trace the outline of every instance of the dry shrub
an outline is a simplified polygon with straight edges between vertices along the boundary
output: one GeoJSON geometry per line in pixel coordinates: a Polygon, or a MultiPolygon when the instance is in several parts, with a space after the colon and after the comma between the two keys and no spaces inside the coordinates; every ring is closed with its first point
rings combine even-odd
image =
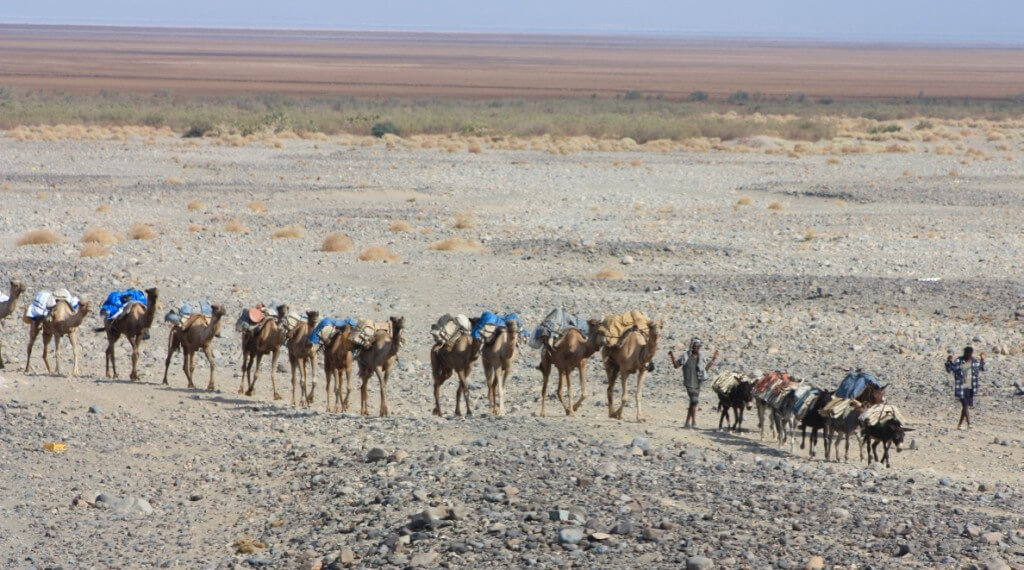
{"type": "Polygon", "coordinates": [[[472,142],[467,146],[467,151],[472,154],[479,154],[483,152],[483,150],[480,144],[476,142],[472,142]]]}
{"type": "Polygon", "coordinates": [[[37,195],[37,199],[42,200],[47,200],[49,196],[50,195],[46,192],[38,192],[37,195]]]}
{"type": "Polygon", "coordinates": [[[267,212],[267,207],[264,202],[260,201],[253,201],[248,204],[249,210],[256,213],[263,213],[267,212]]]}
{"type": "Polygon", "coordinates": [[[54,231],[47,228],[41,228],[28,231],[24,234],[16,241],[16,245],[20,246],[29,245],[42,245],[60,243],[64,241],[62,237],[54,231]]]}
{"type": "Polygon", "coordinates": [[[107,212],[109,209],[109,205],[105,204],[101,204],[96,208],[96,212],[101,212],[99,213],[107,212]]]}
{"type": "Polygon", "coordinates": [[[143,223],[136,223],[131,226],[128,234],[131,240],[149,240],[157,237],[157,232],[150,225],[143,223]]]}
{"type": "Polygon", "coordinates": [[[400,256],[396,253],[382,246],[372,246],[365,249],[357,256],[360,261],[382,261],[388,263],[396,263],[400,260],[400,256]]]}
{"type": "Polygon", "coordinates": [[[396,233],[407,232],[412,231],[413,227],[409,222],[402,220],[396,220],[392,221],[389,227],[390,231],[396,233]]]}
{"type": "Polygon", "coordinates": [[[102,257],[110,254],[110,250],[105,246],[95,242],[91,242],[83,245],[80,251],[80,257],[102,257]]]}
{"type": "Polygon", "coordinates": [[[623,279],[627,276],[623,272],[615,268],[609,267],[605,267],[595,273],[594,277],[595,279],[610,280],[618,280],[623,279]]]}
{"type": "Polygon", "coordinates": [[[180,185],[184,183],[184,179],[177,177],[169,177],[166,179],[166,183],[170,185],[180,185]]]}
{"type": "Polygon", "coordinates": [[[274,140],[273,145],[273,147],[279,149],[284,148],[285,145],[284,145],[283,141],[279,140],[274,140]]]}
{"type": "Polygon", "coordinates": [[[997,131],[990,131],[987,136],[987,140],[990,142],[1002,141],[1006,139],[1006,135],[1004,133],[997,131]]]}
{"type": "Polygon", "coordinates": [[[951,155],[955,153],[955,149],[951,145],[945,144],[941,144],[936,147],[934,152],[938,155],[951,155]]]}
{"type": "Polygon", "coordinates": [[[458,229],[468,229],[475,228],[477,224],[476,214],[471,211],[464,211],[456,213],[454,227],[458,229]]]}
{"type": "Polygon", "coordinates": [[[197,233],[203,231],[204,227],[197,223],[191,223],[189,226],[188,231],[191,233],[197,233]]]}
{"type": "Polygon", "coordinates": [[[783,205],[779,202],[778,201],[774,201],[767,207],[771,210],[781,210],[783,209],[783,205]]]}
{"type": "Polygon", "coordinates": [[[811,228],[806,230],[804,236],[804,241],[812,241],[818,237],[818,233],[815,229],[811,228]]]}
{"type": "Polygon", "coordinates": [[[93,243],[101,245],[111,245],[119,242],[123,239],[116,234],[102,227],[94,227],[86,230],[83,235],[81,241],[84,243],[93,243]]]}
{"type": "Polygon", "coordinates": [[[483,247],[478,241],[470,240],[460,237],[453,237],[435,242],[430,245],[430,249],[436,251],[467,252],[477,252],[482,251],[483,247]]]}
{"type": "Polygon", "coordinates": [[[350,251],[354,248],[354,243],[351,237],[343,233],[334,233],[325,237],[322,244],[321,250],[327,252],[345,252],[350,251]]]}
{"type": "Polygon", "coordinates": [[[197,211],[203,209],[203,202],[196,200],[192,200],[187,205],[187,211],[197,211]]]}
{"type": "Polygon", "coordinates": [[[266,548],[266,544],[263,542],[246,536],[235,541],[233,545],[237,554],[251,554],[255,552],[266,548]]]}
{"type": "Polygon", "coordinates": [[[833,165],[837,165],[842,163],[841,162],[838,158],[832,157],[831,157],[827,159],[827,164],[833,165]]]}
{"type": "Polygon", "coordinates": [[[300,238],[304,236],[304,230],[301,226],[295,225],[288,226],[285,226],[277,229],[272,233],[271,237],[275,239],[282,238],[300,238]]]}
{"type": "Polygon", "coordinates": [[[950,177],[955,179],[960,177],[961,173],[955,169],[951,169],[948,174],[949,176],[950,177]]]}
{"type": "Polygon", "coordinates": [[[225,224],[225,230],[232,233],[249,233],[249,228],[237,219],[229,219],[225,224]]]}
{"type": "Polygon", "coordinates": [[[736,205],[739,206],[747,206],[752,204],[752,200],[753,199],[748,196],[742,196],[737,200],[736,205]]]}
{"type": "Polygon", "coordinates": [[[633,159],[630,163],[631,166],[635,167],[639,167],[643,165],[642,161],[637,159],[633,159]]]}
{"type": "Polygon", "coordinates": [[[907,154],[915,152],[915,148],[912,145],[899,143],[893,143],[885,148],[887,153],[902,153],[907,154]]]}

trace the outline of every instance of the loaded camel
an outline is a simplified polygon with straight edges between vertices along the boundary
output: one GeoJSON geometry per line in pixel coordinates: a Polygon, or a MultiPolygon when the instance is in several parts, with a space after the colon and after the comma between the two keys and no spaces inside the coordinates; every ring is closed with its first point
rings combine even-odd
{"type": "Polygon", "coordinates": [[[255,327],[243,332],[242,337],[243,358],[242,365],[242,375],[238,393],[253,396],[255,384],[258,379],[259,371],[263,357],[270,353],[272,357],[270,372],[274,399],[278,400],[283,399],[276,388],[276,369],[281,347],[287,337],[288,331],[287,313],[289,308],[285,305],[278,305],[276,317],[266,317],[255,327]],[[255,372],[251,369],[255,363],[255,372]],[[249,383],[246,389],[247,378],[249,383]]]}
{"type": "Polygon", "coordinates": [[[396,317],[390,316],[391,332],[378,331],[369,346],[361,350],[357,358],[358,366],[358,373],[361,380],[361,404],[360,413],[364,416],[368,414],[368,383],[371,376],[376,375],[380,385],[380,406],[379,415],[383,417],[388,415],[386,395],[388,379],[397,361],[397,354],[403,339],[404,317],[396,317]]]}
{"type": "Polygon", "coordinates": [[[621,419],[626,399],[628,377],[635,373],[637,378],[636,401],[638,422],[646,421],[642,414],[642,387],[644,378],[657,350],[660,329],[663,324],[651,322],[648,326],[646,342],[643,333],[635,327],[626,333],[617,345],[603,347],[602,355],[608,380],[608,388],[607,393],[610,418],[621,419]],[[616,383],[618,379],[623,386],[619,408],[615,408],[613,403],[616,383]]]}
{"type": "Polygon", "coordinates": [[[105,332],[107,337],[108,345],[105,352],[105,373],[107,378],[117,378],[114,348],[117,341],[122,335],[126,337],[132,349],[131,357],[132,369],[130,375],[131,381],[138,381],[138,362],[141,350],[141,342],[147,337],[156,312],[156,305],[159,292],[157,288],[150,288],[145,291],[147,302],[145,308],[138,303],[133,303],[120,317],[112,321],[105,321],[104,327],[95,328],[93,332],[105,332]]]}
{"type": "Polygon", "coordinates": [[[292,406],[296,406],[296,370],[300,368],[301,380],[301,403],[304,408],[313,403],[314,396],[316,369],[316,356],[317,346],[313,344],[310,337],[319,320],[319,313],[315,311],[307,311],[307,322],[299,323],[289,332],[285,342],[291,370],[292,406]],[[307,393],[307,378],[310,373],[312,377],[312,382],[307,393]],[[307,364],[311,370],[307,374],[307,364]]]}
{"type": "Polygon", "coordinates": [[[168,347],[163,380],[164,385],[168,385],[168,370],[173,354],[180,348],[183,353],[183,369],[188,382],[188,388],[195,388],[193,381],[195,366],[195,355],[200,349],[207,358],[210,370],[210,375],[207,390],[215,391],[215,365],[211,346],[213,338],[219,333],[222,319],[226,312],[222,305],[212,305],[212,315],[192,314],[181,323],[174,325],[168,336],[168,347]]]}
{"type": "Polygon", "coordinates": [[[351,381],[354,347],[351,336],[353,328],[345,324],[332,335],[324,349],[324,363],[326,398],[326,411],[331,412],[332,394],[335,403],[333,411],[347,411],[349,406],[349,398],[351,390],[351,381]],[[331,388],[333,379],[335,386],[333,394],[331,388]],[[342,397],[342,386],[344,382],[344,397],[342,397]]]}
{"type": "MultiPolygon", "coordinates": [[[[587,396],[585,369],[588,359],[599,350],[598,334],[593,333],[587,339],[579,329],[570,328],[556,341],[553,347],[546,344],[542,348],[539,368],[543,377],[540,416],[545,418],[548,383],[552,367],[558,371],[557,395],[567,416],[573,416],[587,396]],[[573,397],[571,377],[572,370],[577,370],[580,378],[580,399],[573,404],[573,397]],[[562,395],[564,385],[566,394],[562,395]]],[[[592,319],[588,324],[591,330],[596,330],[600,322],[592,319]]]]}
{"type": "Polygon", "coordinates": [[[25,372],[29,372],[31,352],[37,335],[41,330],[43,337],[43,359],[48,373],[52,372],[48,356],[49,344],[52,338],[54,342],[54,350],[56,362],[56,373],[60,376],[59,342],[62,336],[67,336],[72,347],[73,359],[73,366],[69,378],[80,374],[79,365],[79,355],[77,339],[77,329],[81,324],[89,311],[89,304],[85,302],[80,303],[77,311],[73,311],[69,303],[64,300],[58,300],[48,316],[39,320],[33,320],[30,325],[28,346],[25,372]]]}
{"type": "Polygon", "coordinates": [[[480,353],[488,389],[488,397],[491,407],[491,414],[495,416],[504,415],[504,403],[505,387],[511,372],[513,362],[516,358],[519,333],[518,323],[513,320],[508,320],[503,331],[496,332],[492,341],[481,348],[480,353]]]}
{"type": "MultiPolygon", "coordinates": [[[[473,339],[470,334],[465,333],[449,344],[435,344],[431,351],[431,367],[434,385],[433,389],[435,404],[433,415],[438,416],[442,415],[440,403],[440,389],[443,384],[453,373],[457,375],[459,383],[456,394],[456,415],[461,416],[461,402],[465,401],[467,415],[472,415],[472,410],[470,405],[468,377],[472,369],[474,363],[479,357],[483,342],[479,339],[473,339]]],[[[476,325],[477,319],[470,319],[472,326],[476,325]]]]}
{"type": "MultiPolygon", "coordinates": [[[[4,301],[0,303],[0,323],[14,311],[18,299],[25,289],[20,282],[12,279],[9,285],[8,298],[4,301]]],[[[0,340],[0,369],[4,369],[4,363],[2,355],[2,340],[0,340]]]]}

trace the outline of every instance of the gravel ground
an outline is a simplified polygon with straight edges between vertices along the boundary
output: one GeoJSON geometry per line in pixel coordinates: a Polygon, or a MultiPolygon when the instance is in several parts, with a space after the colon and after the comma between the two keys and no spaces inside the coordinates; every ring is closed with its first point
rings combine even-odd
{"type": "MultiPolygon", "coordinates": [[[[10,568],[201,567],[567,567],[1024,567],[1024,434],[1019,430],[1024,398],[1014,394],[1024,359],[1020,162],[925,154],[869,154],[826,158],[734,153],[580,153],[563,157],[539,152],[488,151],[477,155],[289,140],[283,148],[126,142],[19,142],[0,137],[0,280],[18,277],[29,287],[17,314],[2,322],[0,489],[0,559],[10,568]],[[340,317],[405,316],[409,336],[389,388],[389,419],[323,413],[322,371],[311,410],[273,400],[265,369],[253,398],[235,395],[241,357],[238,335],[227,325],[216,342],[218,392],[188,391],[176,356],[169,388],[159,385],[167,335],[161,325],[144,347],[140,383],[104,379],[101,337],[82,327],[82,377],[71,379],[44,374],[38,345],[30,374],[23,374],[26,327],[17,317],[36,289],[66,287],[97,305],[108,291],[127,286],[160,287],[162,307],[203,299],[227,305],[231,319],[251,303],[275,301],[340,317]],[[601,364],[591,362],[588,400],[577,418],[559,417],[557,399],[540,419],[538,353],[522,346],[503,418],[490,418],[480,368],[472,374],[473,417],[432,418],[429,326],[445,312],[517,311],[531,327],[559,304],[590,318],[637,308],[666,321],[665,338],[643,391],[646,422],[608,420],[601,364]],[[894,456],[892,470],[857,462],[831,463],[761,441],[756,431],[733,435],[713,430],[713,393],[705,391],[697,430],[681,430],[687,396],[664,354],[695,335],[723,354],[720,366],[748,372],[781,368],[824,388],[836,387],[846,370],[863,365],[889,384],[888,397],[911,419],[913,448],[894,456]],[[942,361],[968,343],[988,353],[989,364],[971,431],[953,430],[958,411],[942,361]],[[150,223],[158,237],[114,243],[110,257],[80,258],[84,230],[98,226],[127,235],[133,223],[150,223]],[[51,228],[67,240],[53,245],[15,246],[18,236],[39,226],[51,228]],[[454,236],[480,241],[483,252],[433,252],[430,244],[454,236]],[[353,237],[355,252],[319,252],[322,238],[335,231],[353,237]],[[358,251],[379,244],[399,254],[399,263],[360,262],[358,251]],[[271,239],[273,229],[301,225],[304,237],[271,239]],[[475,228],[453,228],[458,212],[473,212],[475,228]],[[66,441],[65,453],[44,452],[44,441],[66,441]],[[248,227],[247,234],[225,231],[232,218],[248,227]],[[620,271],[621,279],[595,278],[601,268],[620,271]],[[395,220],[409,221],[411,232],[390,231],[395,220]],[[255,200],[266,204],[265,214],[246,207],[255,200]]],[[[454,411],[454,383],[443,386],[442,408],[454,411]]],[[[281,391],[291,388],[284,367],[277,373],[281,391]]],[[[125,344],[118,349],[123,374],[128,364],[125,344]]],[[[375,382],[369,409],[378,408],[375,382]]]]}

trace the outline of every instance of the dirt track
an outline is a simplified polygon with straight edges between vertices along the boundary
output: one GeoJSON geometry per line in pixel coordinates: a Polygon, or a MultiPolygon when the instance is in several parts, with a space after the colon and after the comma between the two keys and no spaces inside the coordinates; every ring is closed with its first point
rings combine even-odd
{"type": "Polygon", "coordinates": [[[1006,98],[1024,93],[1024,49],[898,47],[873,45],[826,45],[806,43],[674,40],[652,38],[341,32],[294,32],[6,26],[0,26],[0,85],[87,93],[113,89],[149,93],[164,90],[182,94],[216,95],[270,92],[297,95],[335,95],[429,97],[531,97],[613,95],[633,90],[679,99],[698,89],[720,96],[739,90],[776,95],[803,93],[815,97],[913,97],[922,93],[935,97],[1006,98]]]}

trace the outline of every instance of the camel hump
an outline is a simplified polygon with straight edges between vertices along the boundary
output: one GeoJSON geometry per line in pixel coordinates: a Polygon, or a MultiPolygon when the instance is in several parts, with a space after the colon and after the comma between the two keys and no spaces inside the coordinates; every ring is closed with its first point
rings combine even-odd
{"type": "Polygon", "coordinates": [[[199,313],[190,315],[184,319],[181,326],[181,330],[185,331],[196,325],[203,326],[208,326],[210,323],[210,317],[204,314],[197,314],[199,313]]]}

